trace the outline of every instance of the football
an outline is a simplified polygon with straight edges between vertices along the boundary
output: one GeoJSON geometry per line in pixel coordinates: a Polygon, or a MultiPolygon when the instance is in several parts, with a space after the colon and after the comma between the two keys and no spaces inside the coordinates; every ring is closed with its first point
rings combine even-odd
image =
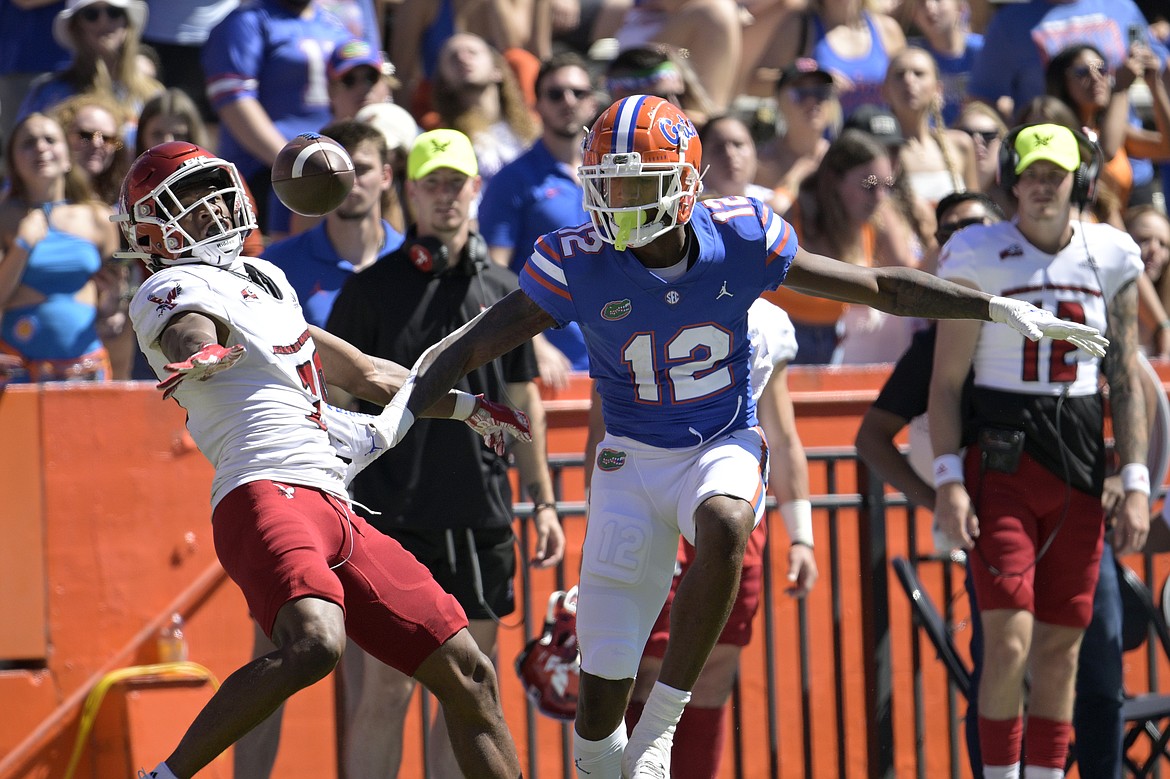
{"type": "Polygon", "coordinates": [[[355,176],[353,163],[345,149],[333,139],[314,133],[302,133],[289,141],[280,151],[272,167],[271,184],[280,201],[291,210],[305,216],[321,216],[338,207],[351,190],[355,176]]]}

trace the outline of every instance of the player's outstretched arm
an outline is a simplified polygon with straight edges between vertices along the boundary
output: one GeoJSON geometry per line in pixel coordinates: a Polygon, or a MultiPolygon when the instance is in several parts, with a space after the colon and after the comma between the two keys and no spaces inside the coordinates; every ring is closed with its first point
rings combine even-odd
{"type": "Polygon", "coordinates": [[[236,344],[229,348],[222,345],[226,337],[226,328],[213,318],[200,312],[189,311],[176,314],[167,324],[160,337],[160,348],[169,361],[164,367],[170,375],[155,386],[163,391],[163,399],[170,398],[184,381],[205,381],[214,375],[230,368],[243,358],[245,350],[244,345],[236,344]]]}
{"type": "Polygon", "coordinates": [[[415,363],[407,382],[381,416],[379,423],[391,447],[400,441],[421,409],[428,408],[468,372],[513,349],[555,324],[551,315],[520,290],[515,290],[429,349],[415,363]]]}
{"type": "Polygon", "coordinates": [[[967,319],[999,322],[1010,326],[1033,341],[1043,337],[1066,340],[1098,357],[1103,355],[1108,342],[1095,328],[1058,319],[1055,315],[1023,301],[993,296],[910,268],[864,268],[798,249],[785,283],[789,287],[808,294],[869,306],[896,315],[940,319],[967,319]]]}

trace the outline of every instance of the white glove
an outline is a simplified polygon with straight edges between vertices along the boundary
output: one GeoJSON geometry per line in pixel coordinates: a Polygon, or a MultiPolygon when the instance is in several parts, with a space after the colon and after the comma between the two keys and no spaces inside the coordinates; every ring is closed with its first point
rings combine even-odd
{"type": "Polygon", "coordinates": [[[1056,340],[1065,340],[1095,357],[1103,357],[1110,342],[1095,327],[1059,319],[1052,313],[1024,301],[995,296],[989,302],[989,314],[991,321],[1007,324],[1034,342],[1044,336],[1056,340]]]}
{"type": "Polygon", "coordinates": [[[387,450],[382,445],[382,437],[376,433],[374,416],[339,408],[328,404],[322,404],[322,417],[326,424],[328,437],[340,457],[347,461],[345,483],[348,487],[355,476],[387,450]]]}

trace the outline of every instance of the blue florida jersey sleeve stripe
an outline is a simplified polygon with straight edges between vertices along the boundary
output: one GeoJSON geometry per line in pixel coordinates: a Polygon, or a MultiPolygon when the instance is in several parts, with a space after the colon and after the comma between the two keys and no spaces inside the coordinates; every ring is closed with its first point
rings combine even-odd
{"type": "Polygon", "coordinates": [[[755,405],[749,383],[751,354],[746,311],[762,292],[781,285],[799,245],[791,227],[757,199],[736,197],[698,203],[687,227],[697,248],[690,267],[680,278],[668,283],[640,263],[631,251],[619,252],[598,238],[591,224],[559,230],[540,238],[520,277],[520,288],[560,324],[573,320],[581,326],[590,358],[590,370],[600,392],[608,432],[667,449],[690,447],[756,424],[755,405]]]}

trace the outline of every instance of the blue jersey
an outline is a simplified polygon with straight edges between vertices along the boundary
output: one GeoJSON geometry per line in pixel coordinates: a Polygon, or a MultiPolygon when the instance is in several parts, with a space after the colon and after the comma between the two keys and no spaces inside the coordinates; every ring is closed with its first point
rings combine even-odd
{"type": "MultiPolygon", "coordinates": [[[[281,268],[296,293],[306,319],[311,324],[324,328],[341,287],[355,272],[353,265],[338,255],[329,239],[326,228],[326,222],[322,222],[307,231],[273,243],[264,250],[264,258],[281,268]]],[[[396,251],[404,243],[404,236],[383,219],[384,240],[377,261],[396,251]]]]}
{"type": "MultiPolygon", "coordinates": [[[[212,30],[202,54],[202,64],[207,81],[207,96],[215,110],[243,98],[256,98],[285,139],[303,132],[318,131],[331,120],[327,87],[326,64],[335,46],[348,40],[352,34],[333,15],[316,8],[308,19],[301,19],[278,0],[261,0],[237,8],[212,30]]],[[[244,178],[250,178],[262,165],[227,131],[226,124],[221,126],[219,156],[236,164],[244,178]]]]}
{"type": "Polygon", "coordinates": [[[665,282],[640,263],[630,250],[620,252],[598,238],[592,224],[555,231],[540,238],[520,278],[521,289],[561,325],[572,320],[581,325],[608,432],[662,448],[686,448],[757,423],[749,383],[751,354],[746,311],[762,292],[781,285],[799,245],[792,227],[755,198],[731,197],[697,203],[687,229],[698,243],[697,256],[686,273],[674,282],[665,282]]]}

